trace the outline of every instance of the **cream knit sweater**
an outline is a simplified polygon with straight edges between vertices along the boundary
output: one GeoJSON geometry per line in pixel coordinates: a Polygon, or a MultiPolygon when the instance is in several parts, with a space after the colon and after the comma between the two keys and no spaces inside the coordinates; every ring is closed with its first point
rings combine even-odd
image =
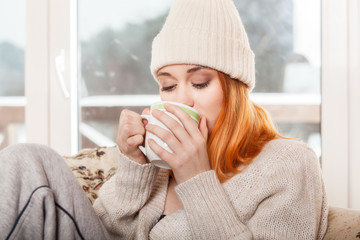
{"type": "Polygon", "coordinates": [[[223,184],[219,182],[214,171],[208,171],[200,174],[179,185],[175,189],[184,207],[158,221],[163,212],[169,176],[167,171],[156,167],[151,164],[140,165],[119,153],[119,166],[117,174],[102,187],[99,192],[99,197],[94,204],[94,208],[106,227],[115,239],[236,239],[277,239],[288,240],[311,239],[323,239],[327,226],[327,205],[325,192],[318,159],[312,150],[302,143],[291,140],[278,139],[268,143],[262,151],[244,171],[223,184]]]}

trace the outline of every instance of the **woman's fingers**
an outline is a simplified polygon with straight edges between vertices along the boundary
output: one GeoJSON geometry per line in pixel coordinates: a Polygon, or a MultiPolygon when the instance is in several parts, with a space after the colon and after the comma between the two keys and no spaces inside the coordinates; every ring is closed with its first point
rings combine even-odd
{"type": "Polygon", "coordinates": [[[140,135],[145,135],[145,129],[141,122],[141,120],[137,120],[136,122],[131,122],[125,123],[121,126],[119,130],[122,133],[119,133],[124,141],[133,136],[140,135]]]}
{"type": "Polygon", "coordinates": [[[199,129],[204,139],[207,141],[208,137],[208,129],[207,125],[206,118],[207,117],[203,116],[200,118],[199,129]]]}
{"type": "Polygon", "coordinates": [[[154,134],[167,144],[172,151],[177,152],[179,148],[180,143],[178,139],[169,131],[163,128],[153,124],[149,124],[146,126],[146,130],[154,134]]]}
{"type": "Polygon", "coordinates": [[[125,109],[120,114],[119,122],[119,126],[117,138],[116,142],[121,152],[130,158],[140,163],[146,163],[146,157],[142,153],[138,147],[138,146],[143,144],[144,141],[145,131],[144,125],[141,117],[138,113],[125,109]]]}
{"type": "Polygon", "coordinates": [[[172,163],[171,159],[174,159],[174,155],[166,150],[156,143],[153,139],[149,139],[148,143],[151,149],[163,160],[168,163],[168,164],[172,169],[173,161],[172,163]]]}
{"type": "Polygon", "coordinates": [[[172,170],[178,183],[183,182],[192,177],[202,172],[207,171],[210,169],[209,159],[207,153],[207,146],[208,130],[205,116],[201,118],[198,126],[191,117],[187,113],[177,106],[173,105],[165,105],[165,109],[170,113],[177,117],[181,121],[182,125],[167,113],[157,110],[152,110],[152,115],[166,126],[170,131],[160,126],[153,124],[149,124],[146,126],[146,130],[154,134],[167,144],[172,151],[172,153],[168,151],[151,139],[147,142],[152,150],[163,160],[168,163],[172,170]]]}
{"type": "Polygon", "coordinates": [[[149,115],[150,113],[150,109],[149,108],[145,108],[142,112],[142,115],[149,115]]]}
{"type": "Polygon", "coordinates": [[[187,113],[178,106],[166,103],[164,106],[167,111],[175,115],[182,123],[187,132],[191,135],[191,134],[198,133],[198,126],[188,113],[187,113]]]}
{"type": "Polygon", "coordinates": [[[177,121],[164,112],[159,110],[153,110],[152,113],[152,115],[166,126],[176,137],[179,141],[183,142],[187,140],[188,135],[187,131],[185,131],[184,127],[177,121]]]}
{"type": "MultiPolygon", "coordinates": [[[[142,112],[142,115],[149,115],[150,113],[150,109],[149,108],[145,108],[142,112]]],[[[147,119],[142,119],[142,121],[145,127],[147,125],[148,121],[147,119]]]]}
{"type": "Polygon", "coordinates": [[[180,142],[185,142],[185,143],[189,140],[189,136],[191,135],[198,139],[201,137],[198,127],[194,120],[190,116],[190,115],[183,110],[179,106],[169,104],[165,104],[165,109],[170,113],[177,117],[181,124],[175,119],[164,112],[159,110],[153,110],[152,115],[160,121],[178,138],[180,142]]]}
{"type": "Polygon", "coordinates": [[[129,146],[133,148],[138,148],[138,146],[143,144],[144,140],[144,136],[139,134],[132,136],[127,139],[126,141],[129,146]]]}

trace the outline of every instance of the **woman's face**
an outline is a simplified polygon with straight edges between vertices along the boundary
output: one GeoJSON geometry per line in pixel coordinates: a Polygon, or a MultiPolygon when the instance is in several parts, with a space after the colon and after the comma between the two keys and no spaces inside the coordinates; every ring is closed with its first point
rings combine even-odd
{"type": "Polygon", "coordinates": [[[210,134],[214,128],[222,107],[223,99],[223,93],[217,71],[209,68],[196,65],[170,65],[162,68],[157,72],[157,76],[160,87],[160,96],[163,101],[172,101],[182,103],[192,107],[199,111],[200,115],[205,116],[207,120],[207,124],[210,134]]]}

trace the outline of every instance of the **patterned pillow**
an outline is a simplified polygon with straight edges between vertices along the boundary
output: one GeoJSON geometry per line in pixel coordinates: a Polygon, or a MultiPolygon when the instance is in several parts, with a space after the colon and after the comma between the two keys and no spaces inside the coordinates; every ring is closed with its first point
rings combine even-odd
{"type": "Polygon", "coordinates": [[[97,192],[102,185],[108,180],[116,173],[117,165],[117,150],[115,146],[113,147],[100,147],[89,149],[84,149],[79,152],[73,156],[63,156],[63,157],[70,168],[79,182],[91,203],[93,203],[97,197],[97,192]]]}

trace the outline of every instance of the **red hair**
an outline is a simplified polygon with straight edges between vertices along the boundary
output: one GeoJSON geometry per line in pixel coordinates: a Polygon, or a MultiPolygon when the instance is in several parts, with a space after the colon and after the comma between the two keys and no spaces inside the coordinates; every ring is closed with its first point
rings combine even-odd
{"type": "Polygon", "coordinates": [[[223,183],[239,172],[245,167],[251,163],[254,158],[258,155],[266,143],[273,139],[280,137],[266,111],[261,107],[251,102],[249,98],[249,91],[246,85],[239,81],[233,79],[227,75],[219,72],[219,77],[224,95],[222,108],[216,124],[209,138],[207,146],[210,164],[211,168],[215,170],[218,178],[223,183]]]}

